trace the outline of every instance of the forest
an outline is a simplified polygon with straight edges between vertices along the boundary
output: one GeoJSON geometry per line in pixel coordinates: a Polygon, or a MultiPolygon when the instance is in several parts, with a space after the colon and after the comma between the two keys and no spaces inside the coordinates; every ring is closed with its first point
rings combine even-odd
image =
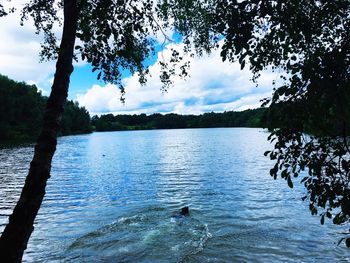
{"type": "MultiPolygon", "coordinates": [[[[39,134],[45,106],[48,98],[42,95],[41,93],[35,85],[29,85],[23,82],[17,82],[8,78],[7,76],[0,75],[0,142],[9,141],[24,141],[36,139],[39,134]]],[[[80,107],[77,102],[67,101],[65,105],[65,112],[62,117],[60,134],[63,135],[85,133],[91,132],[90,120],[90,116],[88,112],[84,107],[80,107]]]]}
{"type": "MultiPolygon", "coordinates": [[[[265,127],[264,122],[264,116],[266,116],[266,109],[263,108],[243,111],[239,112],[229,111],[222,113],[216,113],[212,112],[199,115],[181,115],[172,113],[166,114],[157,113],[149,115],[143,114],[135,115],[117,115],[109,114],[98,116],[96,115],[91,118],[89,113],[84,107],[80,107],[77,102],[67,101],[65,105],[65,110],[61,122],[60,135],[66,135],[88,133],[94,131],[108,131],[129,130],[152,129],[200,128],[221,127],[265,127]]],[[[35,85],[29,85],[23,82],[17,82],[5,76],[0,75],[0,141],[22,141],[35,139],[39,134],[47,97],[42,95],[35,85]]]]}
{"type": "Polygon", "coordinates": [[[222,113],[216,113],[212,112],[199,115],[181,115],[173,113],[163,114],[157,113],[149,115],[143,114],[135,115],[117,115],[109,114],[98,116],[93,116],[91,122],[96,131],[107,131],[128,130],[151,129],[166,129],[189,128],[202,128],[225,127],[265,127],[264,122],[264,117],[266,114],[266,109],[262,108],[257,109],[251,109],[239,112],[231,111],[226,111],[222,113]]]}

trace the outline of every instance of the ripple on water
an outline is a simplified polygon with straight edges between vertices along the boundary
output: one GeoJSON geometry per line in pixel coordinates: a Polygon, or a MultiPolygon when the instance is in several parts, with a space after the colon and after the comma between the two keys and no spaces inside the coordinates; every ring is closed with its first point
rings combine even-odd
{"type": "Polygon", "coordinates": [[[24,147],[4,148],[0,148],[0,234],[3,230],[8,221],[8,217],[12,212],[15,205],[18,200],[28,171],[29,165],[33,152],[32,146],[22,146],[24,147]]]}
{"type": "Polygon", "coordinates": [[[158,207],[147,207],[137,214],[119,218],[116,222],[104,226],[92,232],[90,232],[76,239],[69,247],[67,251],[68,261],[78,259],[84,261],[95,259],[96,255],[100,253],[104,255],[102,261],[129,262],[156,262],[163,261],[180,262],[185,260],[188,256],[197,254],[198,252],[202,251],[208,239],[212,237],[207,225],[192,216],[176,218],[171,216],[169,210],[158,207]]]}
{"type": "MultiPolygon", "coordinates": [[[[96,133],[85,135],[61,137],[53,160],[51,177],[47,186],[47,193],[36,220],[35,228],[24,256],[24,262],[181,262],[347,262],[349,251],[343,246],[333,245],[339,238],[337,233],[343,230],[328,224],[321,226],[318,217],[311,217],[306,203],[301,202],[302,190],[296,182],[292,191],[283,180],[272,180],[269,174],[271,163],[262,155],[270,146],[266,141],[267,134],[258,129],[187,129],[126,132],[96,133]],[[191,215],[185,220],[175,220],[171,218],[171,213],[186,205],[190,206],[191,215]]],[[[32,155],[32,147],[0,149],[0,233],[18,199],[32,155]]]]}

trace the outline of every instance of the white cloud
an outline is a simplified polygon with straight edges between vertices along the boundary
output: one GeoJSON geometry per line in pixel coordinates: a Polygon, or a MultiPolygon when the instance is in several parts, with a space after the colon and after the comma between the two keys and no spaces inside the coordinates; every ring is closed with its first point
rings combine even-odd
{"type": "MultiPolygon", "coordinates": [[[[241,70],[238,63],[221,62],[220,52],[218,49],[208,56],[188,58],[191,62],[191,67],[189,71],[190,76],[186,81],[178,77],[174,77],[174,86],[169,89],[167,93],[161,93],[161,83],[159,79],[160,66],[156,63],[150,67],[151,76],[145,86],[139,86],[137,75],[126,78],[123,81],[126,89],[125,104],[121,104],[119,91],[116,86],[108,85],[104,87],[95,85],[83,94],[79,94],[76,99],[80,104],[84,106],[93,114],[100,114],[110,112],[118,114],[125,113],[133,114],[136,113],[173,112],[183,114],[199,114],[204,112],[213,111],[243,110],[249,108],[255,108],[261,106],[260,99],[270,95],[272,90],[271,85],[273,79],[276,79],[276,74],[269,71],[263,72],[259,82],[260,86],[257,88],[254,83],[250,80],[252,76],[248,69],[241,70]]],[[[165,57],[169,57],[171,47],[181,50],[182,44],[171,44],[164,50],[162,54],[158,54],[158,58],[165,57]]]]}
{"type": "Polygon", "coordinates": [[[24,1],[12,1],[8,3],[17,7],[17,12],[4,17],[0,18],[0,34],[1,38],[0,45],[0,73],[18,81],[24,81],[28,83],[37,85],[46,92],[46,88],[50,86],[50,77],[51,79],[55,68],[55,62],[47,62],[39,63],[40,44],[42,39],[42,36],[35,34],[35,30],[32,21],[25,21],[24,26],[20,26],[20,11],[24,1]]]}
{"type": "MultiPolygon", "coordinates": [[[[91,113],[104,113],[108,112],[119,113],[143,113],[164,112],[191,113],[197,114],[209,111],[237,110],[260,105],[259,99],[270,95],[272,79],[276,79],[276,75],[269,72],[264,73],[260,79],[260,87],[255,89],[255,84],[250,81],[251,73],[246,69],[242,71],[237,63],[231,64],[222,62],[218,51],[214,51],[210,56],[187,58],[191,61],[190,76],[187,81],[174,77],[175,85],[166,93],[161,93],[161,84],[159,78],[160,67],[157,63],[150,67],[151,76],[146,86],[141,87],[136,75],[123,79],[126,89],[125,104],[121,103],[119,89],[112,85],[101,86],[93,84],[87,91],[80,94],[76,97],[80,104],[86,106],[91,113]]],[[[27,21],[23,27],[19,25],[19,13],[0,18],[0,73],[18,81],[25,81],[30,84],[36,84],[43,93],[47,96],[52,84],[53,75],[55,68],[55,61],[39,63],[40,44],[42,37],[36,34],[31,21],[27,21]]],[[[181,44],[169,44],[162,54],[166,58],[170,55],[169,47],[181,48],[181,44]]],[[[23,1],[12,1],[20,11],[23,1]]],[[[159,32],[154,38],[161,42],[163,36],[159,32]]],[[[84,62],[79,61],[75,66],[84,66],[84,62]]],[[[166,32],[167,36],[174,34],[171,30],[166,32]]],[[[55,27],[55,32],[60,35],[60,29],[55,27]]],[[[162,57],[158,53],[158,58],[162,57]]]]}
{"type": "Polygon", "coordinates": [[[96,112],[101,112],[108,111],[110,107],[111,107],[113,103],[113,99],[117,99],[120,98],[120,93],[114,85],[108,84],[103,88],[98,85],[93,85],[93,87],[86,92],[85,95],[80,97],[79,101],[81,105],[89,105],[89,107],[95,109],[96,112]]]}

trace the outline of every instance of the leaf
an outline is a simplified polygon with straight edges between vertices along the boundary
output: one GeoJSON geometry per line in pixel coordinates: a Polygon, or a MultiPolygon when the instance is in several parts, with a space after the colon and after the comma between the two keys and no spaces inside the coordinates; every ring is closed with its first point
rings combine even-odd
{"type": "Polygon", "coordinates": [[[80,37],[80,39],[84,37],[84,34],[77,32],[76,35],[79,39],[80,37]]]}
{"type": "Polygon", "coordinates": [[[293,183],[290,176],[289,175],[287,179],[288,185],[290,188],[293,188],[293,183]]]}
{"type": "Polygon", "coordinates": [[[323,226],[324,224],[324,219],[325,221],[324,217],[324,213],[321,217],[320,222],[323,226]]]}
{"type": "Polygon", "coordinates": [[[333,219],[333,223],[338,225],[344,223],[346,219],[346,217],[340,213],[336,215],[333,219]]]}
{"type": "Polygon", "coordinates": [[[277,177],[278,164],[276,163],[274,167],[271,169],[270,170],[270,174],[275,180],[277,177]]]}
{"type": "Polygon", "coordinates": [[[305,182],[308,178],[309,177],[305,177],[301,180],[300,184],[301,183],[305,182]]]}
{"type": "Polygon", "coordinates": [[[227,50],[226,49],[222,49],[221,53],[220,54],[221,58],[222,56],[222,60],[224,63],[227,57],[227,50]]]}
{"type": "Polygon", "coordinates": [[[243,60],[241,64],[241,70],[243,70],[245,66],[245,60],[243,60]]]}
{"type": "Polygon", "coordinates": [[[284,178],[288,178],[289,176],[289,171],[288,173],[287,169],[284,169],[281,173],[281,177],[284,178]]]}
{"type": "Polygon", "coordinates": [[[264,156],[266,156],[272,151],[266,151],[265,153],[264,151],[264,156]]]}

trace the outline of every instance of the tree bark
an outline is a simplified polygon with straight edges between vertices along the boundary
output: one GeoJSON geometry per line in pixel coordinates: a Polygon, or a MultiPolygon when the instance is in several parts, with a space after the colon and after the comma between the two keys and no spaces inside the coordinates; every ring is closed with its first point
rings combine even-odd
{"type": "Polygon", "coordinates": [[[44,116],[42,131],[38,139],[35,147],[34,156],[19,200],[0,239],[0,262],[21,262],[25,250],[30,236],[34,228],[33,223],[40,207],[45,193],[46,182],[50,176],[51,162],[56,148],[58,131],[62,114],[64,109],[64,105],[67,99],[70,76],[73,70],[73,56],[77,25],[78,15],[78,11],[77,0],[64,0],[64,17],[63,32],[58,57],[54,79],[50,96],[48,100],[44,116]]]}

